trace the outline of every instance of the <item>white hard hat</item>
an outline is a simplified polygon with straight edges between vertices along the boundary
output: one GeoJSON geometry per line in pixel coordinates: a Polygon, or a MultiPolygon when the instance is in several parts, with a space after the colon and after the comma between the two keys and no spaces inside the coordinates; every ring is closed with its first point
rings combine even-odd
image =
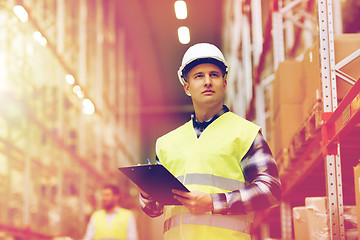
{"type": "Polygon", "coordinates": [[[183,86],[185,81],[186,82],[185,78],[185,74],[192,68],[199,64],[204,63],[212,63],[218,65],[222,69],[225,79],[226,79],[229,71],[229,67],[223,56],[222,52],[214,45],[209,43],[199,43],[190,47],[185,53],[182,60],[182,64],[178,71],[178,76],[180,81],[183,86]]]}

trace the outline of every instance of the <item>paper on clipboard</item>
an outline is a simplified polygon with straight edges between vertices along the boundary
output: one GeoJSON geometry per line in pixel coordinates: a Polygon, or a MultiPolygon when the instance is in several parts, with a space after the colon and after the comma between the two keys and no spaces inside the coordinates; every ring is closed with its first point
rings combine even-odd
{"type": "Polygon", "coordinates": [[[147,164],[143,165],[140,165],[124,167],[120,167],[119,170],[141,189],[152,197],[158,202],[164,205],[182,205],[179,201],[173,198],[174,195],[171,190],[176,189],[189,192],[187,188],[161,164],[147,164]]]}

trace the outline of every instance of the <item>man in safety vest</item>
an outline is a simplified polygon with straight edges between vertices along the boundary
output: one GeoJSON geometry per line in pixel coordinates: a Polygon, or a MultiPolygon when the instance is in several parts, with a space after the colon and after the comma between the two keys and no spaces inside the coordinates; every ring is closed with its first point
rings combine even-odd
{"type": "Polygon", "coordinates": [[[83,239],[86,240],[98,239],[127,240],[138,240],[137,235],[136,222],[135,218],[133,214],[130,210],[118,207],[118,203],[120,194],[118,187],[114,185],[109,184],[104,186],[101,193],[102,195],[102,201],[103,209],[98,210],[93,213],[88,224],[85,235],[83,239]]]}
{"type": "Polygon", "coordinates": [[[189,48],[184,55],[178,75],[186,94],[192,98],[194,110],[190,121],[158,139],[156,143],[156,157],[164,166],[188,188],[191,192],[185,192],[173,189],[174,198],[180,201],[183,205],[169,206],[162,206],[146,193],[142,192],[140,196],[140,203],[143,211],[151,217],[155,217],[164,213],[165,218],[164,227],[164,239],[170,240],[185,239],[217,239],[250,239],[250,229],[253,212],[277,205],[281,198],[281,187],[277,168],[271,152],[258,126],[232,113],[223,103],[227,82],[229,67],[220,50],[214,45],[207,43],[199,43],[189,48]]]}

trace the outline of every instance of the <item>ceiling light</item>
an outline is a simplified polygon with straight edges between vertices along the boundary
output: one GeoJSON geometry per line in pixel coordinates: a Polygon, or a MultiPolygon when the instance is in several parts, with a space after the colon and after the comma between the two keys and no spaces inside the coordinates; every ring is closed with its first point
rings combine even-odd
{"type": "Polygon", "coordinates": [[[14,12],[21,22],[27,22],[28,20],[28,15],[26,11],[22,6],[18,5],[17,5],[13,7],[13,10],[14,12]]]}
{"type": "Polygon", "coordinates": [[[35,40],[39,42],[41,41],[42,36],[40,32],[39,31],[35,31],[33,34],[34,41],[35,40]]]}
{"type": "Polygon", "coordinates": [[[70,74],[66,74],[65,78],[67,83],[70,85],[73,85],[75,82],[75,78],[70,74]]]}
{"type": "Polygon", "coordinates": [[[95,107],[93,103],[88,99],[84,99],[82,102],[82,110],[84,114],[91,115],[95,112],[95,107]]]}
{"type": "Polygon", "coordinates": [[[190,41],[190,32],[188,28],[184,26],[178,28],[178,36],[180,43],[184,44],[188,44],[190,41]]]}
{"type": "Polygon", "coordinates": [[[46,38],[42,36],[42,35],[39,31],[35,31],[33,34],[33,36],[34,40],[35,40],[40,44],[43,46],[44,46],[48,43],[47,42],[46,38]]]}
{"type": "Polygon", "coordinates": [[[73,92],[76,94],[79,94],[77,93],[81,91],[81,87],[79,85],[75,85],[73,88],[73,92]]]}
{"type": "Polygon", "coordinates": [[[181,0],[179,0],[174,3],[175,12],[177,19],[186,19],[187,17],[187,9],[186,2],[181,0]]]}

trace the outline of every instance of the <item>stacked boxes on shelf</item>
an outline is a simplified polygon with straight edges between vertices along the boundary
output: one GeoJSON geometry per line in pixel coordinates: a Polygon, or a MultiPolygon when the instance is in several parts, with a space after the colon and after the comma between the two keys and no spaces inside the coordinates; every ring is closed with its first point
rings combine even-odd
{"type": "MultiPolygon", "coordinates": [[[[295,240],[303,239],[316,240],[321,240],[330,239],[330,233],[327,201],[326,197],[306,197],[305,200],[305,206],[298,206],[293,208],[293,214],[294,234],[295,240]]],[[[345,235],[345,239],[357,239],[356,221],[357,219],[355,211],[355,206],[344,206],[344,215],[345,235]]]]}
{"type": "MultiPolygon", "coordinates": [[[[304,102],[304,114],[310,114],[312,111],[316,102],[321,98],[321,75],[320,71],[321,71],[319,55],[319,45],[316,41],[313,46],[306,51],[303,62],[304,67],[305,81],[305,89],[306,87],[304,102]]],[[[340,34],[334,36],[335,65],[341,61],[352,53],[359,49],[360,49],[360,34],[340,34]]],[[[342,68],[340,70],[352,78],[357,79],[360,77],[360,67],[356,67],[360,65],[360,58],[358,58],[346,65],[342,68]]],[[[337,78],[337,96],[340,101],[348,92],[352,85],[338,77],[337,78]]]]}
{"type": "MultiPolygon", "coordinates": [[[[335,60],[336,64],[343,60],[351,54],[360,49],[360,33],[355,34],[340,34],[334,36],[335,60]]],[[[358,57],[347,64],[340,69],[346,75],[356,80],[360,78],[360,57],[358,57]]],[[[345,96],[352,86],[353,85],[343,80],[339,77],[337,77],[337,89],[338,99],[341,100],[345,96]]]]}
{"type": "MultiPolygon", "coordinates": [[[[319,45],[316,41],[313,46],[307,50],[302,61],[288,60],[279,63],[273,87],[274,104],[273,108],[274,136],[274,154],[276,159],[280,160],[278,163],[281,174],[292,167],[290,161],[297,158],[303,151],[310,141],[318,132],[322,123],[321,80],[321,70],[319,45]]],[[[334,36],[335,65],[351,54],[360,49],[360,34],[342,34],[334,36]]],[[[339,70],[351,78],[358,79],[360,76],[360,58],[357,58],[345,65],[339,70]]],[[[339,101],[344,97],[353,85],[337,76],[337,97],[339,101]]]]}
{"type": "MultiPolygon", "coordinates": [[[[273,110],[274,132],[274,152],[275,158],[281,159],[285,161],[289,159],[281,156],[287,153],[287,148],[290,143],[291,139],[303,121],[302,103],[304,98],[303,75],[303,68],[301,62],[293,60],[289,60],[279,63],[274,82],[274,105],[273,110]]],[[[279,163],[279,168],[282,165],[288,165],[288,161],[287,162],[279,163]]]]}
{"type": "Polygon", "coordinates": [[[305,115],[310,114],[315,103],[320,101],[321,95],[321,77],[320,72],[319,45],[316,41],[313,46],[306,51],[304,56],[303,63],[305,79],[304,85],[305,89],[305,94],[303,106],[303,110],[305,115]]]}

